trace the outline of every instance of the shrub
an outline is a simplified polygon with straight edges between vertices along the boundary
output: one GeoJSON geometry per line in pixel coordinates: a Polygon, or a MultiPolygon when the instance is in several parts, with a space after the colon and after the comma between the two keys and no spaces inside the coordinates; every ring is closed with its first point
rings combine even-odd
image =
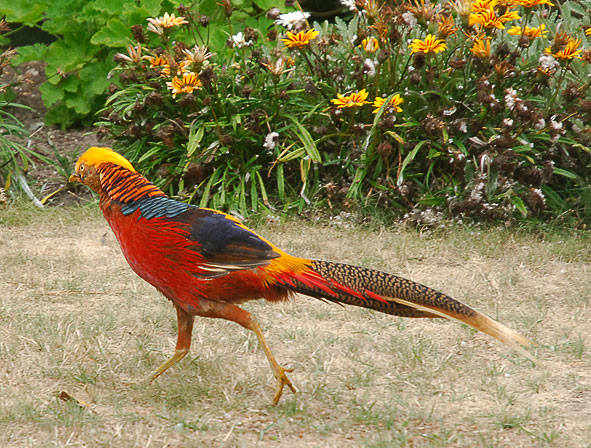
{"type": "Polygon", "coordinates": [[[208,18],[195,10],[181,7],[178,26],[164,27],[164,18],[154,19],[143,38],[118,57],[121,85],[113,90],[99,124],[149,176],[160,176],[159,185],[172,194],[206,205],[247,213],[260,205],[303,208],[313,198],[339,208],[373,205],[408,213],[420,223],[442,214],[483,219],[510,219],[516,216],[559,216],[566,213],[590,221],[591,105],[589,86],[591,50],[585,47],[591,33],[582,10],[573,1],[554,6],[547,0],[458,0],[438,3],[358,1],[341,1],[352,9],[350,20],[310,25],[273,9],[267,12],[267,23],[260,17],[257,26],[232,27],[232,9],[228,1],[223,9],[230,33],[227,48],[210,49],[208,18]]]}
{"type": "MultiPolygon", "coordinates": [[[[112,58],[116,51],[133,40],[133,26],[145,22],[146,18],[156,16],[179,5],[178,0],[152,0],[139,2],[100,0],[13,0],[9,2],[0,2],[0,14],[17,29],[27,27],[38,28],[51,35],[55,41],[49,44],[38,43],[17,48],[18,55],[14,60],[15,65],[34,60],[46,61],[47,82],[40,86],[44,103],[48,110],[45,118],[46,124],[58,124],[65,127],[78,123],[91,123],[96,112],[104,105],[111,79],[111,69],[116,65],[112,58]]],[[[210,40],[212,45],[223,45],[225,40],[224,29],[228,26],[216,0],[193,1],[194,6],[212,13],[213,25],[210,40]]],[[[242,0],[234,18],[240,23],[248,18],[259,3],[266,6],[275,2],[271,0],[242,0]]]]}

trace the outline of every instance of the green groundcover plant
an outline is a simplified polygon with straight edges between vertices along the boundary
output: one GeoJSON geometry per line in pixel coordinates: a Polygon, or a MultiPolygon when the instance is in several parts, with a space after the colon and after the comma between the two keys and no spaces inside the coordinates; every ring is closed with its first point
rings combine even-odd
{"type": "MultiPolygon", "coordinates": [[[[17,65],[27,61],[40,60],[44,62],[47,81],[40,88],[47,111],[45,118],[46,123],[67,127],[74,124],[91,124],[96,111],[103,107],[113,75],[111,71],[115,66],[113,55],[134,39],[134,25],[144,24],[147,18],[159,15],[161,11],[172,10],[180,5],[180,0],[153,0],[131,1],[109,0],[0,0],[0,13],[13,29],[9,33],[39,31],[45,33],[52,42],[48,43],[39,42],[17,48],[17,54],[13,61],[17,65]]],[[[212,31],[208,37],[210,45],[222,45],[225,40],[224,30],[228,27],[225,15],[215,13],[220,9],[215,0],[196,1],[194,6],[212,17],[212,31]]],[[[232,2],[236,6],[233,18],[238,25],[250,20],[251,25],[254,12],[277,2],[277,0],[240,0],[232,2]]]]}
{"type": "Polygon", "coordinates": [[[444,215],[502,220],[522,216],[571,216],[588,221],[591,217],[590,83],[591,27],[589,15],[573,1],[554,4],[547,0],[476,0],[392,2],[341,1],[351,10],[345,20],[337,17],[334,23],[309,23],[308,15],[295,8],[283,11],[275,8],[260,12],[257,26],[232,27],[233,3],[221,2],[218,8],[227,20],[227,45],[212,51],[210,18],[197,8],[184,7],[160,17],[149,18],[125,52],[117,55],[121,84],[113,86],[100,123],[102,132],[110,134],[121,149],[168,192],[203,205],[233,209],[245,214],[262,206],[303,209],[313,198],[339,210],[369,205],[387,207],[425,223],[444,215]]]}

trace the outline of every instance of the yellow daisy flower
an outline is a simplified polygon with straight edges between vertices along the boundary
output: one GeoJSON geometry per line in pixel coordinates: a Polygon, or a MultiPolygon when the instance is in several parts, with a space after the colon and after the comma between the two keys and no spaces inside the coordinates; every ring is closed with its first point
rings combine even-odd
{"type": "Polygon", "coordinates": [[[369,53],[373,53],[377,51],[380,48],[378,40],[374,37],[369,37],[371,38],[367,38],[363,39],[361,45],[359,45],[359,47],[364,49],[365,51],[369,53]]]}
{"type": "Polygon", "coordinates": [[[473,13],[477,13],[484,12],[489,10],[493,10],[496,5],[499,2],[496,0],[475,0],[471,2],[471,10],[473,13]]]}
{"type": "Polygon", "coordinates": [[[538,27],[533,27],[525,26],[525,29],[523,31],[521,26],[514,26],[507,30],[507,34],[514,35],[521,35],[522,33],[528,37],[529,39],[533,39],[537,37],[544,37],[549,33],[544,24],[542,24],[538,27]]]}
{"type": "MultiPolygon", "coordinates": [[[[176,75],[180,76],[189,71],[188,67],[191,65],[192,61],[188,59],[186,59],[177,63],[176,71],[176,75]]],[[[171,66],[167,63],[162,66],[161,75],[163,77],[171,77],[171,66]]]]}
{"type": "Polygon", "coordinates": [[[482,11],[475,13],[470,14],[469,19],[469,26],[478,25],[488,29],[491,28],[504,29],[505,27],[503,23],[499,17],[498,17],[493,9],[482,11]]]}
{"type": "Polygon", "coordinates": [[[431,53],[437,53],[443,51],[447,48],[445,41],[441,39],[437,39],[434,35],[428,34],[424,41],[419,39],[414,39],[409,46],[411,49],[411,53],[416,53],[421,52],[426,54],[431,53]]]}
{"type": "Polygon", "coordinates": [[[353,107],[356,106],[358,107],[371,103],[366,100],[368,96],[368,92],[364,89],[360,90],[361,91],[354,92],[349,95],[344,95],[337,93],[337,99],[332,99],[331,102],[337,106],[337,108],[353,107]]]}
{"type": "MultiPolygon", "coordinates": [[[[395,94],[391,99],[388,104],[388,106],[394,109],[396,113],[402,112],[402,108],[398,106],[404,102],[404,101],[399,94],[395,94]]],[[[380,109],[384,103],[386,99],[381,97],[376,97],[373,103],[374,110],[373,113],[376,114],[380,109]]]]}
{"type": "Polygon", "coordinates": [[[577,59],[581,58],[580,54],[583,50],[577,50],[581,43],[581,39],[577,39],[569,38],[568,42],[564,48],[552,54],[552,48],[550,47],[546,48],[545,50],[547,54],[551,54],[555,58],[564,60],[577,59]]]}
{"type": "Polygon", "coordinates": [[[183,16],[175,17],[175,13],[171,14],[165,13],[163,17],[153,18],[149,18],[146,20],[155,27],[165,28],[169,28],[179,26],[188,23],[183,16]]]}
{"type": "Polygon", "coordinates": [[[490,57],[491,45],[491,38],[487,38],[485,39],[475,39],[472,48],[469,50],[477,57],[483,59],[490,57]]]}
{"type": "Polygon", "coordinates": [[[294,35],[294,34],[288,31],[287,34],[287,38],[281,39],[288,48],[302,48],[309,45],[310,41],[316,38],[319,32],[314,30],[315,29],[311,29],[307,31],[302,31],[294,35]]]}
{"type": "Polygon", "coordinates": [[[148,61],[150,62],[150,67],[153,68],[167,66],[168,62],[164,58],[157,56],[159,57],[148,57],[148,61]]]}
{"type": "Polygon", "coordinates": [[[191,93],[197,89],[201,89],[202,84],[197,75],[197,74],[190,72],[183,74],[181,78],[175,76],[171,82],[167,82],[168,89],[172,90],[174,99],[178,93],[191,93]]]}
{"type": "Polygon", "coordinates": [[[548,0],[514,0],[516,4],[520,5],[526,8],[530,8],[536,6],[544,4],[546,4],[550,6],[554,6],[555,5],[548,0]]]}
{"type": "Polygon", "coordinates": [[[446,16],[441,16],[440,20],[438,23],[438,37],[445,37],[453,35],[457,32],[459,28],[455,26],[454,19],[450,14],[446,16]]]}

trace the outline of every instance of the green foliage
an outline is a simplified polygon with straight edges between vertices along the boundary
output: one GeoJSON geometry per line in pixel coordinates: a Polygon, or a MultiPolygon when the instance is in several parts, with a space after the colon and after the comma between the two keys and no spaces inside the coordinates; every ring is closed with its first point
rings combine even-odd
{"type": "MultiPolygon", "coordinates": [[[[14,60],[14,65],[33,60],[43,60],[46,64],[47,81],[41,88],[43,99],[48,111],[44,120],[49,124],[59,124],[64,127],[77,123],[90,123],[96,111],[103,107],[110,84],[116,81],[109,72],[116,66],[113,57],[117,50],[133,42],[132,26],[146,23],[146,19],[174,9],[181,3],[176,0],[153,0],[138,2],[107,0],[92,0],[88,1],[74,0],[0,0],[0,15],[5,15],[5,20],[18,28],[27,26],[39,28],[55,37],[56,41],[47,45],[39,43],[18,48],[18,55],[14,60]]],[[[225,26],[215,27],[213,42],[223,45],[228,35],[226,22],[215,0],[193,1],[203,10],[217,10],[218,15],[213,17],[212,25],[219,25],[222,19],[225,26]]],[[[243,20],[261,3],[266,4],[273,2],[243,0],[236,19],[243,20]]]]}
{"type": "MultiPolygon", "coordinates": [[[[214,26],[207,27],[200,9],[183,9],[188,25],[150,34],[138,57],[139,44],[120,57],[121,87],[110,97],[99,124],[114,138],[118,147],[171,194],[205,205],[237,210],[244,215],[260,206],[303,209],[313,198],[337,209],[373,205],[408,213],[417,223],[429,223],[443,215],[484,219],[509,219],[527,216],[570,216],[587,221],[591,220],[588,200],[591,195],[591,101],[589,85],[591,54],[585,32],[587,24],[571,1],[554,8],[544,4],[525,8],[516,0],[511,7],[490,6],[501,28],[480,26],[469,2],[407,3],[360,2],[349,19],[314,25],[319,35],[300,47],[288,48],[278,37],[286,37],[286,29],[272,23],[277,12],[257,13],[235,26],[234,11],[225,10],[226,27],[233,35],[224,48],[214,26]],[[538,35],[525,35],[527,27],[538,29],[538,35]]],[[[292,31],[307,30],[309,25],[302,20],[292,31]]],[[[219,17],[222,6],[206,11],[219,17]]]]}
{"type": "MultiPolygon", "coordinates": [[[[29,169],[33,162],[32,157],[46,161],[44,157],[29,148],[24,142],[29,133],[24,126],[12,112],[17,108],[26,108],[26,106],[4,99],[0,103],[0,204],[6,200],[4,192],[11,189],[30,191],[24,175],[29,169]]],[[[0,78],[4,73],[5,69],[14,55],[14,51],[5,49],[0,51],[0,78]]],[[[10,85],[3,80],[0,84],[0,92],[5,93],[10,85]]],[[[11,95],[5,94],[6,99],[11,95]]]]}

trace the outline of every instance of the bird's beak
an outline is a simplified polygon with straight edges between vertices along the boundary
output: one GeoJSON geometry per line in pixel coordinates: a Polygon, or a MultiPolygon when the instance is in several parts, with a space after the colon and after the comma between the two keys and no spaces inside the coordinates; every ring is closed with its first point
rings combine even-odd
{"type": "Polygon", "coordinates": [[[70,184],[71,183],[76,182],[80,182],[80,179],[78,175],[74,173],[74,174],[71,175],[68,180],[70,184]]]}

